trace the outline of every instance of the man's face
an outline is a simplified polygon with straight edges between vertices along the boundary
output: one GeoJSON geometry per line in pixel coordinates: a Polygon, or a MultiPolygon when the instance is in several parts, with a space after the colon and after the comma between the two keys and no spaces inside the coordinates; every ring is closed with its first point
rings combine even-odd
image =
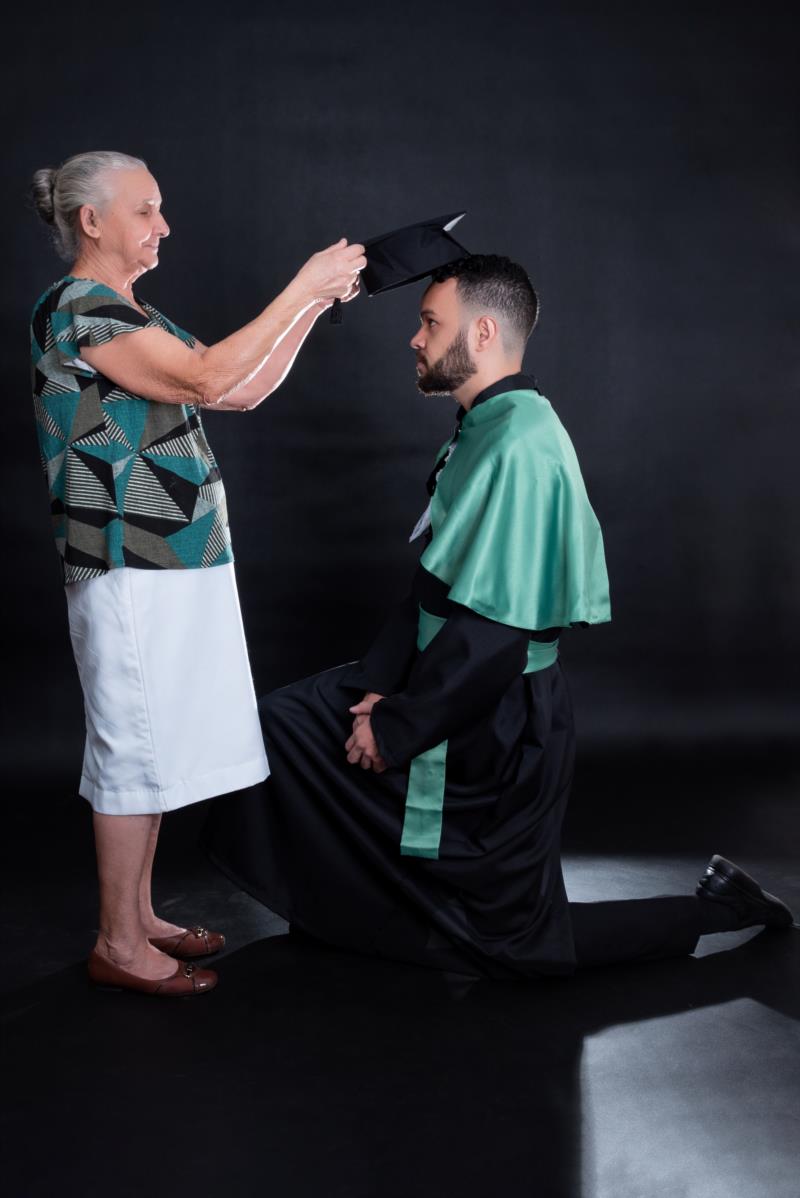
{"type": "Polygon", "coordinates": [[[423,294],[420,313],[421,327],[410,343],[417,357],[417,387],[423,394],[452,394],[478,370],[470,355],[464,328],[465,317],[457,295],[457,281],[451,278],[441,283],[433,283],[423,294]]]}

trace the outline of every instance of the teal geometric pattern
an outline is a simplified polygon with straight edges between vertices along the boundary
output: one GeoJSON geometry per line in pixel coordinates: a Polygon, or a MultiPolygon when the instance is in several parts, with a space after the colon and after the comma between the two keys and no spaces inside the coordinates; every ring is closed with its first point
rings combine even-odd
{"type": "Polygon", "coordinates": [[[31,319],[32,386],[36,425],[42,464],[49,490],[54,533],[66,584],[102,575],[124,565],[150,569],[205,568],[233,560],[224,490],[219,469],[206,439],[198,409],[194,405],[159,403],[131,394],[81,360],[81,347],[105,344],[118,335],[159,326],[193,348],[196,340],[143,300],[146,317],[124,297],[98,281],[67,276],[52,285],[37,301],[31,319]]]}

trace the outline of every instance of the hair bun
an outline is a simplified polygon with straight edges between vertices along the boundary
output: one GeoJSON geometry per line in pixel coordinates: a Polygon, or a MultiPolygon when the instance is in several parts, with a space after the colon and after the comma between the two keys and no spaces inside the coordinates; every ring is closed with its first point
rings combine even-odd
{"type": "Polygon", "coordinates": [[[54,202],[54,192],[58,173],[57,169],[48,167],[36,171],[33,176],[30,189],[33,205],[41,218],[48,224],[53,224],[55,215],[54,202]]]}

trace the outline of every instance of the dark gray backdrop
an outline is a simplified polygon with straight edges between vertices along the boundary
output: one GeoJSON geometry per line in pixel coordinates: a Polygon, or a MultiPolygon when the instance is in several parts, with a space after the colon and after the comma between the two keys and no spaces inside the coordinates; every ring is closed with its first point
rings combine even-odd
{"type": "MultiPolygon", "coordinates": [[[[80,706],[30,404],[27,322],[36,295],[66,271],[48,245],[46,228],[23,205],[31,171],[85,149],[115,148],[145,157],[159,181],[171,230],[158,271],[139,283],[139,293],[209,343],[254,317],[311,253],[344,235],[356,240],[435,213],[467,208],[458,236],[474,251],[507,253],[526,265],[542,297],[542,318],[526,360],[572,435],[606,537],[614,624],[568,635],[563,644],[585,738],[604,741],[769,743],[790,740],[798,724],[791,685],[797,675],[798,521],[796,322],[798,264],[795,71],[788,5],[516,5],[503,1],[485,6],[336,4],[137,7],[29,11],[5,42],[6,162],[2,366],[5,383],[4,519],[7,753],[79,760],[80,706]]],[[[356,656],[411,573],[416,554],[404,541],[424,502],[423,481],[455,415],[452,401],[416,393],[411,350],[419,288],[349,305],[343,327],[319,324],[285,385],[255,413],[208,415],[206,423],[228,490],[239,582],[259,690],[356,656]]]]}

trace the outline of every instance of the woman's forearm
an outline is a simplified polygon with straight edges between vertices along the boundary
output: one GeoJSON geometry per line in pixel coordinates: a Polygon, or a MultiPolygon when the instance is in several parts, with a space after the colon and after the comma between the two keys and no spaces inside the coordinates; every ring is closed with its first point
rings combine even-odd
{"type": "Polygon", "coordinates": [[[294,279],[258,317],[229,336],[207,348],[201,357],[197,388],[202,397],[203,406],[245,408],[261,400],[281,381],[320,310],[314,297],[306,296],[294,279]],[[272,381],[281,358],[284,363],[276,381],[272,381]]]}
{"type": "MultiPolygon", "coordinates": [[[[282,341],[305,315],[321,301],[352,297],[358,290],[358,273],[366,264],[362,245],[355,243],[349,246],[345,238],[312,256],[289,285],[256,320],[207,350],[201,357],[202,385],[199,389],[203,406],[215,406],[231,400],[234,407],[246,407],[240,396],[280,347],[282,341]],[[233,400],[234,392],[240,395],[238,402],[233,400]]],[[[270,386],[254,397],[262,400],[284,377],[313,322],[313,315],[306,326],[297,333],[297,342],[286,350],[280,371],[270,372],[270,386]]]]}
{"type": "Polygon", "coordinates": [[[302,314],[282,337],[266,360],[249,381],[236,387],[220,402],[212,406],[218,410],[231,411],[247,411],[257,406],[283,382],[290,370],[300,349],[318,317],[330,306],[321,301],[315,303],[302,314]]]}

